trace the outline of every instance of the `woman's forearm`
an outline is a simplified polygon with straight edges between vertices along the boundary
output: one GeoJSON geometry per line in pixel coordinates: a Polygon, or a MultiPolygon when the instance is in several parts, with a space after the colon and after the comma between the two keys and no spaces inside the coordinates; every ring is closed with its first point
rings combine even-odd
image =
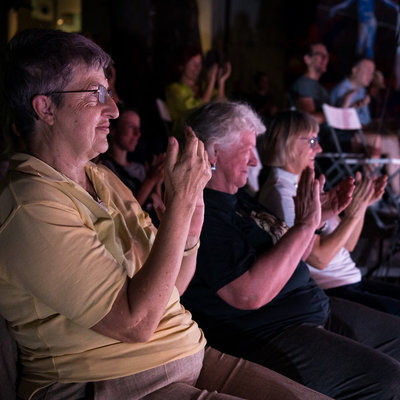
{"type": "Polygon", "coordinates": [[[131,278],[127,280],[127,284],[122,288],[109,313],[97,324],[93,327],[95,331],[122,341],[132,342],[149,340],[157,327],[174,288],[181,266],[186,239],[189,231],[189,223],[193,210],[180,204],[171,204],[167,209],[163,217],[150,254],[140,270],[131,278]]]}
{"type": "Polygon", "coordinates": [[[307,260],[308,263],[314,267],[320,269],[325,269],[327,266],[341,249],[346,246],[349,242],[357,242],[359,235],[358,229],[363,219],[358,216],[345,216],[340,222],[336,229],[330,234],[321,236],[319,240],[315,241],[313,248],[307,260]]]}
{"type": "Polygon", "coordinates": [[[279,242],[260,256],[249,270],[238,278],[218,291],[218,294],[227,302],[233,306],[240,309],[256,309],[266,304],[274,298],[281,290],[290,278],[296,268],[310,241],[314,237],[315,226],[309,225],[294,225],[281,239],[279,242]]]}

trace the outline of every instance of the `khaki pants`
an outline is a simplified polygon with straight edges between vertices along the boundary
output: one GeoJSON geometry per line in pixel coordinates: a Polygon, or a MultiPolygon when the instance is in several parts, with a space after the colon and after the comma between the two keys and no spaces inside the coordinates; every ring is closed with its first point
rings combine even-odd
{"type": "Polygon", "coordinates": [[[32,399],[37,400],[63,399],[128,400],[144,399],[149,400],[237,400],[241,399],[258,400],[283,400],[290,399],[325,400],[330,398],[303,386],[273,371],[254,363],[224,354],[208,346],[204,354],[202,351],[194,355],[180,360],[174,361],[162,366],[130,376],[91,384],[63,384],[57,383],[36,393],[32,399]]]}

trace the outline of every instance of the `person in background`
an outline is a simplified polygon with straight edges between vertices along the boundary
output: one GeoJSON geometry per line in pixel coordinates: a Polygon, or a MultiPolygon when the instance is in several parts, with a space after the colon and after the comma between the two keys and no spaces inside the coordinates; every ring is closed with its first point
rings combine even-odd
{"type": "Polygon", "coordinates": [[[196,48],[185,48],[180,55],[178,63],[178,67],[180,75],[180,81],[169,84],[166,88],[166,104],[173,121],[173,134],[181,140],[182,123],[188,112],[193,109],[209,102],[213,99],[222,100],[226,99],[225,88],[225,84],[231,73],[231,64],[227,61],[222,67],[215,63],[210,66],[206,72],[204,80],[200,79],[203,67],[202,62],[202,54],[200,50],[196,48]]]}
{"type": "Polygon", "coordinates": [[[119,117],[106,76],[112,60],[100,47],[81,35],[58,30],[34,29],[18,33],[8,44],[6,57],[7,63],[2,81],[13,122],[26,145],[25,152],[13,155],[8,173],[0,190],[0,311],[18,344],[22,371],[18,392],[23,399],[169,399],[255,399],[322,399],[327,398],[258,365],[223,354],[206,346],[205,336],[179,301],[194,272],[204,214],[203,189],[211,174],[210,165],[203,144],[190,129],[186,129],[186,145],[179,158],[179,145],[174,137],[169,138],[164,175],[166,199],[159,229],[155,228],[130,191],[109,169],[89,161],[108,149],[109,120],[119,117]]]}
{"type": "MultiPolygon", "coordinates": [[[[246,105],[232,102],[215,102],[203,106],[188,116],[187,123],[204,143],[211,164],[215,167],[204,192],[205,216],[195,274],[182,298],[183,304],[189,309],[204,331],[210,344],[221,351],[259,363],[336,399],[400,399],[400,318],[344,300],[327,297],[310,276],[308,268],[302,259],[311,247],[316,231],[323,226],[325,221],[348,206],[353,189],[353,180],[349,179],[320,198],[321,181],[314,179],[312,168],[306,168],[299,181],[294,202],[296,211],[295,222],[291,228],[260,204],[238,190],[246,184],[248,169],[257,162],[254,153],[257,135],[266,129],[254,111],[246,105]]],[[[296,146],[304,150],[301,156],[311,162],[309,137],[296,141],[296,146]]]]}
{"type": "Polygon", "coordinates": [[[255,91],[246,96],[246,100],[255,110],[260,116],[265,125],[269,120],[278,110],[274,97],[270,90],[270,81],[268,75],[264,72],[257,72],[254,77],[254,82],[256,87],[255,91]]]}
{"type": "MultiPolygon", "coordinates": [[[[306,258],[311,276],[315,281],[328,295],[342,298],[356,302],[378,310],[400,316],[400,287],[363,278],[360,270],[352,259],[350,253],[355,248],[361,233],[367,208],[381,198],[387,182],[387,176],[373,179],[361,177],[361,173],[357,172],[352,200],[341,216],[334,216],[327,221],[323,229],[315,236],[311,252],[306,258]]],[[[260,151],[263,161],[270,169],[268,179],[259,192],[259,202],[292,227],[295,222],[295,204],[293,199],[296,194],[296,188],[303,170],[307,167],[314,168],[314,158],[322,150],[318,143],[318,127],[315,121],[306,114],[296,111],[284,111],[277,114],[271,121],[267,133],[260,142],[260,151]]]]}
{"type": "Polygon", "coordinates": [[[325,44],[318,42],[313,42],[308,45],[304,51],[303,60],[306,67],[306,72],[294,82],[289,89],[289,97],[291,106],[300,111],[308,113],[316,120],[319,125],[321,143],[328,152],[333,149],[331,141],[330,133],[322,107],[326,103],[330,103],[329,91],[320,83],[321,76],[326,72],[329,61],[329,54],[325,44]]]}
{"type": "Polygon", "coordinates": [[[314,117],[319,124],[323,124],[325,121],[325,117],[322,110],[322,105],[325,103],[329,103],[329,93],[319,82],[322,75],[326,72],[329,60],[329,54],[325,45],[319,42],[315,42],[308,45],[303,56],[303,60],[306,66],[306,72],[294,82],[290,88],[290,97],[292,102],[296,109],[306,112],[314,117]]]}
{"type": "MultiPolygon", "coordinates": [[[[383,124],[385,122],[379,120],[385,115],[381,115],[384,111],[385,106],[386,86],[385,78],[382,72],[376,69],[372,80],[368,88],[367,87],[367,92],[370,98],[369,109],[371,116],[372,120],[376,120],[383,124]]],[[[379,124],[378,126],[378,132],[379,130],[379,124]]]]}
{"type": "Polygon", "coordinates": [[[109,139],[109,147],[106,153],[102,154],[100,158],[101,163],[109,168],[125,183],[135,196],[141,206],[148,211],[151,206],[150,196],[155,191],[162,197],[161,186],[163,181],[163,177],[165,154],[154,155],[151,163],[146,165],[133,161],[129,160],[129,156],[135,149],[141,136],[140,117],[136,109],[131,106],[126,105],[119,107],[119,117],[111,123],[109,139]]]}
{"type": "MultiPolygon", "coordinates": [[[[337,84],[332,90],[330,96],[331,104],[340,107],[355,107],[367,142],[369,152],[371,156],[378,156],[383,153],[389,158],[400,159],[400,150],[398,137],[392,133],[383,131],[380,135],[376,130],[376,126],[373,126],[369,108],[370,97],[367,90],[373,79],[375,70],[375,64],[373,60],[366,58],[361,58],[353,64],[350,75],[337,84]]],[[[349,141],[351,141],[351,150],[355,152],[361,152],[365,149],[357,135],[347,135],[349,141]]],[[[394,193],[400,194],[400,176],[399,174],[390,179],[390,186],[394,193]]],[[[387,166],[387,173],[390,176],[396,173],[399,167],[397,165],[389,163],[387,166]]],[[[342,133],[341,137],[345,136],[342,133]]]]}

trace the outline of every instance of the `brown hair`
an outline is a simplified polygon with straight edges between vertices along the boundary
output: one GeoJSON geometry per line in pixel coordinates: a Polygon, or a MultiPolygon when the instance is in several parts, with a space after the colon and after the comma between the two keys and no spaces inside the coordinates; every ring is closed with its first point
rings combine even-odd
{"type": "Polygon", "coordinates": [[[314,132],[319,130],[318,125],[313,117],[306,113],[295,110],[287,110],[276,113],[271,119],[267,127],[266,133],[260,137],[259,146],[260,157],[263,164],[267,166],[271,166],[282,167],[293,161],[294,155],[294,147],[295,141],[303,132],[314,132]]]}

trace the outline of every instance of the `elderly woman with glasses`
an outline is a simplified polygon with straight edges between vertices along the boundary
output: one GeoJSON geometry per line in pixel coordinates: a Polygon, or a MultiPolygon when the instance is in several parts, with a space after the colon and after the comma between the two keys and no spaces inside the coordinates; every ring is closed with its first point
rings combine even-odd
{"type": "MultiPolygon", "coordinates": [[[[317,283],[328,295],[343,298],[360,303],[378,310],[400,316],[400,290],[398,286],[370,280],[362,278],[360,270],[352,259],[350,253],[355,247],[360,236],[367,207],[381,198],[387,181],[386,175],[376,179],[362,178],[359,171],[356,175],[356,184],[351,203],[344,211],[342,217],[334,216],[327,220],[323,228],[315,237],[310,254],[305,257],[312,277],[317,283]]],[[[271,121],[267,134],[263,136],[260,142],[260,150],[264,164],[270,166],[269,175],[259,194],[259,201],[281,218],[290,226],[294,225],[295,217],[295,205],[293,199],[296,193],[296,186],[303,170],[308,166],[314,169],[314,158],[321,149],[317,141],[317,127],[315,122],[305,114],[295,111],[286,111],[278,114],[271,121]]]]}
{"type": "Polygon", "coordinates": [[[257,362],[336,399],[400,398],[400,319],[341,299],[329,299],[310,276],[308,268],[302,259],[315,237],[315,231],[321,227],[321,212],[326,217],[336,214],[349,204],[354,183],[349,180],[323,198],[323,208],[320,199],[320,181],[314,179],[311,163],[320,148],[317,142],[317,127],[309,120],[307,127],[295,141],[304,160],[295,160],[305,168],[297,185],[294,201],[296,218],[291,228],[260,204],[239,191],[245,185],[249,168],[257,163],[254,153],[257,135],[266,130],[255,113],[246,105],[233,102],[207,104],[193,112],[186,122],[204,143],[211,163],[215,168],[204,192],[205,216],[195,274],[182,298],[182,302],[191,312],[205,333],[210,344],[222,351],[257,362]]]}
{"type": "Polygon", "coordinates": [[[80,35],[50,30],[38,29],[21,32],[12,39],[7,49],[5,74],[3,83],[15,129],[25,143],[25,152],[13,155],[9,170],[0,191],[0,314],[6,320],[18,344],[23,371],[19,384],[19,397],[26,399],[178,399],[256,399],[322,399],[327,398],[256,364],[225,355],[205,345],[204,334],[180,303],[179,296],[185,289],[194,272],[204,212],[203,189],[211,174],[208,158],[203,145],[190,130],[186,130],[186,146],[178,159],[178,142],[170,137],[165,166],[165,184],[166,202],[158,232],[129,189],[106,167],[93,164],[90,160],[107,150],[110,119],[118,118],[118,109],[110,95],[106,74],[111,62],[110,57],[94,43],[80,35]],[[235,371],[235,379],[231,379],[231,371],[235,371]]]}

